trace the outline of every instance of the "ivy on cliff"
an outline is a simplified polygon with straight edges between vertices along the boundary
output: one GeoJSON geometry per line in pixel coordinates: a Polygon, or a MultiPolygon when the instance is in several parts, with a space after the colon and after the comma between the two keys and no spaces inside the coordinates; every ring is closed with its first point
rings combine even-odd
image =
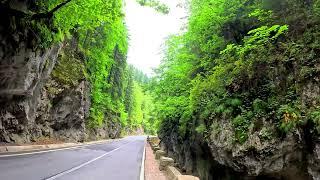
{"type": "Polygon", "coordinates": [[[155,133],[155,128],[152,122],[148,122],[152,119],[152,109],[151,96],[143,89],[148,79],[142,72],[132,67],[127,65],[126,56],[128,47],[127,40],[127,30],[124,22],[123,5],[123,0],[91,0],[87,1],[81,0],[41,0],[35,2],[27,12],[12,10],[20,14],[31,27],[33,33],[36,35],[37,41],[36,45],[41,48],[47,48],[56,43],[67,41],[66,39],[73,39],[72,49],[65,51],[65,54],[61,54],[55,70],[52,75],[57,80],[66,87],[76,86],[78,82],[85,79],[90,82],[91,90],[90,94],[91,98],[90,116],[87,123],[90,127],[94,128],[103,126],[110,117],[115,121],[120,122],[124,130],[134,131],[142,128],[148,132],[155,133]]]}
{"type": "Polygon", "coordinates": [[[281,136],[303,125],[308,121],[315,123],[315,127],[319,127],[317,102],[320,100],[314,99],[313,104],[304,100],[302,88],[306,84],[314,83],[318,72],[315,67],[319,59],[319,46],[317,40],[320,36],[316,31],[319,26],[318,1],[313,2],[294,0],[268,0],[264,1],[252,0],[239,1],[235,0],[191,0],[190,5],[190,16],[187,31],[181,35],[171,37],[167,42],[165,56],[154,80],[154,94],[156,101],[158,116],[162,123],[160,131],[164,132],[173,127],[178,127],[181,136],[194,131],[205,136],[216,133],[217,129],[215,125],[222,120],[230,123],[233,129],[234,143],[244,143],[250,135],[262,127],[255,127],[265,121],[272,122],[277,128],[277,132],[269,133],[263,133],[262,138],[269,139],[273,136],[281,136]]]}

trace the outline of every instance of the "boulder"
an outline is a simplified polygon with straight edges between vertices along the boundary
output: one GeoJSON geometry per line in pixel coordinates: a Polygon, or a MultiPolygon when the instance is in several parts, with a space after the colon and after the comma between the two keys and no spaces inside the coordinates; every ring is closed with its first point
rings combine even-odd
{"type": "Polygon", "coordinates": [[[156,136],[148,136],[149,141],[148,142],[152,145],[159,145],[160,141],[160,139],[156,136]]]}
{"type": "Polygon", "coordinates": [[[161,149],[160,148],[159,146],[158,146],[152,146],[153,151],[155,152],[161,149]]]}
{"type": "Polygon", "coordinates": [[[166,155],[166,153],[165,152],[161,150],[157,150],[155,154],[155,159],[160,159],[161,157],[166,155]]]}
{"type": "Polygon", "coordinates": [[[176,180],[178,176],[181,176],[182,175],[175,167],[171,166],[167,166],[166,170],[167,176],[168,179],[171,180],[176,180]]]}
{"type": "Polygon", "coordinates": [[[159,168],[161,171],[166,169],[167,166],[173,166],[174,164],[174,160],[172,158],[166,157],[161,157],[160,160],[160,164],[159,168]]]}

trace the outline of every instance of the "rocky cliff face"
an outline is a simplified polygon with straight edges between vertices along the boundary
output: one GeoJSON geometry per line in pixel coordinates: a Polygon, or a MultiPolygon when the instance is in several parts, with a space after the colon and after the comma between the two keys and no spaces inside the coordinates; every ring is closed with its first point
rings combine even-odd
{"type": "Polygon", "coordinates": [[[1,53],[6,55],[0,61],[1,82],[0,86],[1,118],[1,141],[30,141],[30,132],[35,123],[37,114],[37,106],[40,100],[42,89],[50,75],[53,69],[57,59],[57,56],[61,48],[61,44],[43,52],[36,52],[26,47],[24,42],[20,43],[18,52],[10,52],[6,51],[1,53]]]}
{"type": "MultiPolygon", "coordinates": [[[[293,131],[280,137],[276,135],[277,128],[275,124],[264,119],[261,120],[260,124],[255,124],[249,128],[249,138],[244,144],[235,143],[234,136],[234,130],[229,119],[221,119],[216,121],[211,126],[213,131],[204,133],[200,133],[193,130],[198,125],[188,127],[189,130],[185,136],[180,136],[178,128],[178,123],[172,123],[164,124],[160,132],[161,145],[168,153],[172,157],[176,160],[178,166],[184,171],[189,174],[195,174],[205,180],[214,179],[284,179],[293,180],[320,179],[320,148],[319,137],[312,131],[314,124],[310,121],[301,128],[297,128],[293,131]]],[[[319,85],[316,83],[306,83],[305,87],[301,90],[301,95],[304,105],[308,106],[319,103],[318,95],[318,89],[319,85]]]]}
{"type": "Polygon", "coordinates": [[[16,10],[23,11],[29,8],[28,0],[21,4],[17,1],[12,8],[1,3],[0,12],[0,16],[4,19],[0,23],[0,142],[10,142],[23,143],[33,141],[43,137],[55,138],[67,141],[83,141],[87,139],[118,137],[120,133],[120,123],[109,121],[102,128],[90,129],[86,127],[86,121],[89,117],[90,99],[90,85],[83,73],[84,62],[74,43],[75,39],[55,45],[50,48],[38,47],[39,38],[35,29],[34,29],[25,22],[16,10]]]}
{"type": "MultiPolygon", "coordinates": [[[[186,139],[182,139],[175,131],[170,131],[165,136],[161,135],[162,141],[162,147],[168,152],[169,156],[174,157],[177,162],[179,167],[188,174],[194,174],[204,179],[290,179],[294,180],[299,179],[319,179],[319,144],[310,150],[302,138],[302,134],[298,132],[290,135],[284,139],[279,139],[267,141],[260,140],[258,133],[254,135],[243,145],[231,145],[227,143],[231,141],[232,132],[224,131],[216,135],[212,135],[206,139],[196,136],[186,139]]],[[[228,124],[223,127],[227,128],[228,124]]]]}
{"type": "MultiPolygon", "coordinates": [[[[91,129],[86,128],[86,121],[89,117],[90,99],[90,84],[83,76],[75,77],[68,77],[74,75],[71,69],[64,69],[71,67],[65,65],[75,63],[76,59],[69,57],[72,54],[66,55],[66,48],[69,53],[70,49],[68,44],[60,44],[42,54],[38,55],[30,50],[23,50],[14,56],[0,61],[0,68],[2,80],[0,100],[1,104],[0,119],[0,141],[22,143],[34,141],[42,137],[48,137],[68,141],[83,141],[88,139],[105,138],[112,138],[119,137],[121,128],[119,123],[106,120],[106,122],[101,128],[91,129]],[[66,82],[61,79],[63,76],[72,79],[72,82],[66,82]],[[62,60],[70,58],[68,61],[62,60]],[[64,74],[58,74],[64,71],[64,74]]],[[[80,66],[82,62],[78,62],[75,66],[80,66]]]]}
{"type": "MultiPolygon", "coordinates": [[[[77,122],[84,118],[85,112],[81,106],[83,104],[82,100],[85,99],[85,95],[86,91],[85,82],[80,83],[78,86],[68,92],[62,91],[63,95],[53,105],[51,100],[59,97],[52,97],[47,87],[51,80],[50,76],[58,59],[58,55],[63,45],[59,45],[43,53],[37,53],[30,49],[23,47],[16,55],[2,59],[0,63],[0,68],[2,80],[1,83],[1,129],[0,133],[1,141],[10,142],[16,142],[20,143],[32,141],[42,136],[47,136],[52,137],[56,134],[61,133],[61,130],[68,129],[64,134],[68,136],[70,124],[78,128],[84,123],[77,122]],[[64,120],[67,116],[68,118],[64,120]]],[[[79,139],[79,137],[74,137],[74,139],[79,139]]]]}

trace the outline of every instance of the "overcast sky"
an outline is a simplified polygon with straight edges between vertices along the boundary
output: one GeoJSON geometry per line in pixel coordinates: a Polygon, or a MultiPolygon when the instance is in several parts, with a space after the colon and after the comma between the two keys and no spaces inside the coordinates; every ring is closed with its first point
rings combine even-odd
{"type": "Polygon", "coordinates": [[[155,11],[155,10],[149,7],[143,7],[136,3],[136,0],[125,0],[126,22],[128,27],[129,35],[129,42],[128,63],[133,65],[141,70],[148,75],[152,75],[152,69],[157,67],[160,63],[161,59],[161,48],[165,42],[165,38],[172,34],[178,33],[184,22],[183,17],[185,17],[186,13],[184,9],[176,6],[183,0],[160,0],[170,6],[170,12],[168,15],[164,15],[155,11]]]}

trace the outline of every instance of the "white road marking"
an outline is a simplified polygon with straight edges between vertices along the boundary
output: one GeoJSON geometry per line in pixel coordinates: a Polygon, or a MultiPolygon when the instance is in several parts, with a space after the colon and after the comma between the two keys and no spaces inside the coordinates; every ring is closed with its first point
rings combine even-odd
{"type": "Polygon", "coordinates": [[[140,172],[140,180],[144,180],[145,178],[144,173],[145,159],[146,144],[146,139],[144,142],[144,148],[143,152],[142,161],[140,172]]]}
{"type": "Polygon", "coordinates": [[[86,147],[94,145],[104,144],[105,142],[103,143],[91,144],[85,145],[81,145],[72,147],[62,148],[47,150],[32,152],[28,152],[16,154],[14,154],[0,155],[0,158],[5,157],[10,157],[21,156],[26,155],[39,154],[49,152],[61,151],[62,150],[77,149],[79,148],[86,147]]]}
{"type": "Polygon", "coordinates": [[[130,143],[134,142],[135,141],[131,141],[111,151],[107,152],[102,155],[98,157],[88,161],[82,164],[72,168],[68,170],[55,175],[49,178],[44,179],[46,180],[54,180],[60,177],[70,173],[79,169],[82,167],[83,167],[93,162],[98,160],[107,155],[118,150],[127,145],[130,143]]]}

